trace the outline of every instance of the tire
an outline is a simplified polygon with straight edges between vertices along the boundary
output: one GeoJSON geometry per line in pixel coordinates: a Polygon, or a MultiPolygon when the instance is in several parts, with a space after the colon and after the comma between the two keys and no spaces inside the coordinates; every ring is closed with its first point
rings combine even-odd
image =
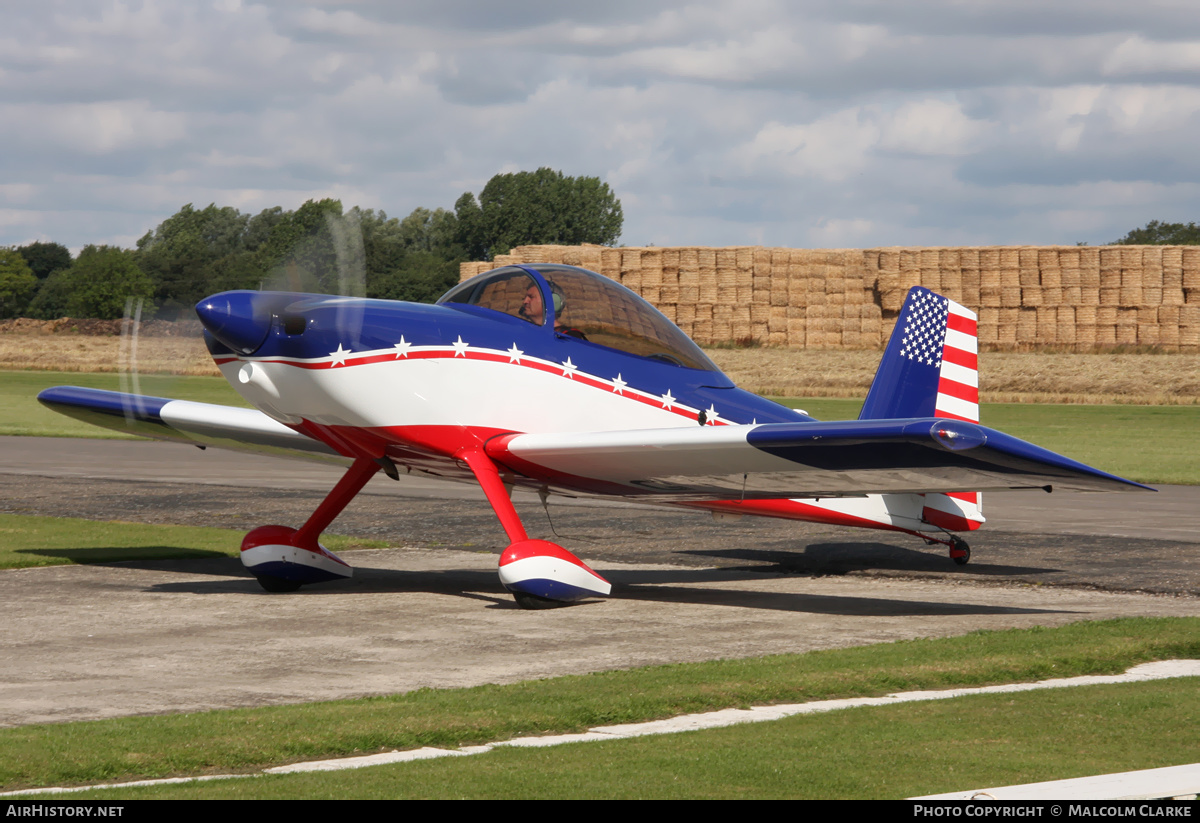
{"type": "Polygon", "coordinates": [[[288,593],[297,591],[301,587],[301,583],[267,575],[255,575],[260,586],[266,591],[270,593],[288,593]]]}

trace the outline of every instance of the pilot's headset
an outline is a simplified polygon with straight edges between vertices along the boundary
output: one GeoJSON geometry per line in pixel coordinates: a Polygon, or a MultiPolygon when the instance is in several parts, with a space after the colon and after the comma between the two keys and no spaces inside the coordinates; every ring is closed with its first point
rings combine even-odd
{"type": "Polygon", "coordinates": [[[553,308],[556,321],[560,321],[562,313],[565,307],[565,298],[560,287],[554,281],[546,281],[550,288],[553,308]]]}

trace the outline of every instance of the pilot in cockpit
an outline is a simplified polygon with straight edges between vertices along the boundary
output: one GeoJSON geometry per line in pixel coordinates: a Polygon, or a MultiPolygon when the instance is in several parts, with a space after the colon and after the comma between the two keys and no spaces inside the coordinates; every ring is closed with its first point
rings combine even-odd
{"type": "MultiPolygon", "coordinates": [[[[538,325],[544,324],[544,309],[540,291],[536,284],[531,284],[527,289],[519,313],[522,318],[538,325]]],[[[585,334],[579,330],[568,326],[564,323],[563,318],[566,302],[561,290],[557,285],[551,282],[550,286],[554,305],[555,321],[554,328],[556,332],[581,339],[587,339],[585,334]]]]}

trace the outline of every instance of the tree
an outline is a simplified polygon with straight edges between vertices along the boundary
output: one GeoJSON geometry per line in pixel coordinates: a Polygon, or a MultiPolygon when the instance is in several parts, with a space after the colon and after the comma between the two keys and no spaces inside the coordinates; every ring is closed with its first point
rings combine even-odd
{"type": "MultiPolygon", "coordinates": [[[[70,289],[66,304],[66,312],[69,316],[104,319],[114,319],[123,317],[128,298],[152,298],[155,288],[151,280],[137,265],[135,252],[114,247],[90,245],[84,248],[65,275],[70,289]]],[[[143,309],[143,319],[152,312],[143,309]]]]}
{"type": "Polygon", "coordinates": [[[1163,223],[1153,219],[1144,228],[1132,230],[1124,237],[1113,242],[1112,245],[1200,245],[1200,226],[1193,222],[1185,223],[1163,223]]]}
{"type": "Polygon", "coordinates": [[[481,191],[478,200],[469,192],[460,197],[455,206],[459,242],[470,257],[490,259],[518,245],[539,244],[572,244],[590,243],[614,245],[620,236],[623,222],[621,204],[607,185],[595,177],[566,177],[562,172],[543,167],[535,171],[495,175],[481,191]]]}
{"type": "Polygon", "coordinates": [[[242,253],[244,245],[243,240],[250,217],[231,207],[216,207],[214,203],[199,211],[188,204],[138,241],[137,265],[154,281],[154,297],[166,308],[174,310],[188,309],[198,301],[218,289],[213,286],[218,273],[215,267],[218,261],[242,253]]]}
{"type": "Polygon", "coordinates": [[[51,274],[56,271],[68,268],[72,262],[69,250],[61,244],[38,241],[16,249],[28,263],[33,273],[39,281],[43,281],[51,274]]]}
{"type": "Polygon", "coordinates": [[[37,288],[38,281],[26,260],[14,247],[0,248],[0,317],[13,317],[20,316],[26,308],[30,298],[37,288]]]}

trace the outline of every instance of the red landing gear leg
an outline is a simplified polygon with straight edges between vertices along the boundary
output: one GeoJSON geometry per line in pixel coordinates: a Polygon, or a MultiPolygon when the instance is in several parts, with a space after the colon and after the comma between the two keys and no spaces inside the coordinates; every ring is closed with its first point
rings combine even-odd
{"type": "Polygon", "coordinates": [[[476,477],[511,543],[502,554],[499,563],[500,581],[523,609],[549,608],[593,596],[608,596],[611,591],[611,585],[568,551],[554,543],[528,538],[495,465],[481,448],[461,450],[456,456],[466,462],[476,477]]]}
{"type": "Polygon", "coordinates": [[[241,550],[242,562],[255,576],[266,592],[294,592],[303,584],[351,577],[352,569],[343,560],[318,543],[318,537],[365,485],[381,466],[369,458],[358,458],[300,529],[274,525],[256,528],[243,539],[241,550]]]}

